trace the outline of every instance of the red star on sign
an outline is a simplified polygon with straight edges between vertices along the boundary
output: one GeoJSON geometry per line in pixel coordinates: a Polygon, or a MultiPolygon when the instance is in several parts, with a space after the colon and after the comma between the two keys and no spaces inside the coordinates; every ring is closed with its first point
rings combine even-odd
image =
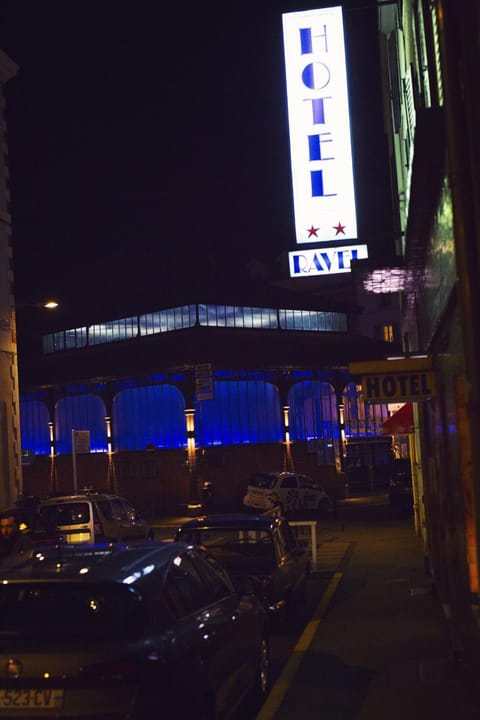
{"type": "Polygon", "coordinates": [[[312,225],[310,229],[308,231],[308,237],[314,236],[317,237],[317,232],[319,229],[320,228],[316,228],[312,225]]]}
{"type": "Polygon", "coordinates": [[[338,226],[333,226],[333,229],[337,230],[336,231],[336,235],[339,235],[340,233],[345,234],[345,227],[347,226],[343,226],[339,220],[338,226]]]}

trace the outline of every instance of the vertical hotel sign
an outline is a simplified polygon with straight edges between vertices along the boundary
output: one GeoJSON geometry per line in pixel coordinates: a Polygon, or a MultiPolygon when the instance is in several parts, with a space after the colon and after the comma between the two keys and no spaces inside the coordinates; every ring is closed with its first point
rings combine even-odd
{"type": "Polygon", "coordinates": [[[342,10],[341,6],[308,11],[283,14],[283,29],[292,175],[296,241],[296,245],[316,244],[316,248],[307,248],[289,253],[291,278],[350,272],[350,260],[367,258],[367,245],[353,244],[357,237],[357,226],[351,144],[349,111],[342,10]]]}

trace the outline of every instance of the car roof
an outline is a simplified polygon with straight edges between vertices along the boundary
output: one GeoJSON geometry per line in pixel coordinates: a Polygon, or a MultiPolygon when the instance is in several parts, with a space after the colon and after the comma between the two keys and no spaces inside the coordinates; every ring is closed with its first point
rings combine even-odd
{"type": "Polygon", "coordinates": [[[43,549],[28,560],[12,569],[4,569],[0,567],[0,582],[2,577],[8,578],[8,582],[21,581],[59,581],[74,580],[79,582],[102,581],[118,582],[133,585],[152,572],[166,567],[172,559],[189,547],[184,543],[166,541],[130,546],[118,546],[110,544],[104,544],[69,546],[60,546],[43,549]]]}
{"type": "Polygon", "coordinates": [[[250,515],[238,513],[239,514],[211,514],[202,516],[182,523],[179,529],[197,529],[211,527],[235,528],[250,529],[265,529],[270,530],[285,521],[284,519],[273,515],[250,515]]]}
{"type": "Polygon", "coordinates": [[[85,501],[91,501],[97,499],[109,499],[124,500],[121,497],[113,494],[101,492],[84,492],[79,493],[74,493],[62,495],[49,496],[41,500],[40,505],[42,506],[50,504],[55,504],[68,502],[85,501]]]}

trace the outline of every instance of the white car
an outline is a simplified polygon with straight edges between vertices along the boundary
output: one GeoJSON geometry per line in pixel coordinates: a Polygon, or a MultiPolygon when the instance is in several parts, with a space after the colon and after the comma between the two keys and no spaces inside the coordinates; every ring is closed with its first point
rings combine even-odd
{"type": "Polygon", "coordinates": [[[243,500],[244,508],[263,512],[278,508],[281,513],[304,510],[327,512],[333,509],[331,500],[324,488],[310,477],[301,473],[289,472],[260,472],[252,475],[249,480],[247,490],[243,500]]]}
{"type": "Polygon", "coordinates": [[[54,496],[41,501],[39,507],[39,513],[49,527],[56,529],[57,534],[62,536],[64,542],[70,544],[81,543],[143,541],[152,540],[154,536],[153,530],[149,524],[127,500],[112,494],[92,491],[83,493],[61,496],[54,496]]]}

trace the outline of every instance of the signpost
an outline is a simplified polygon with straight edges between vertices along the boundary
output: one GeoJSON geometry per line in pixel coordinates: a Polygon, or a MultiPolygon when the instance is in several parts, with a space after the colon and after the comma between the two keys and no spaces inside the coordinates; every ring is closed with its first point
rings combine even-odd
{"type": "Polygon", "coordinates": [[[73,472],[73,488],[76,494],[78,485],[77,478],[77,467],[76,454],[86,454],[90,453],[90,430],[76,430],[72,429],[72,450],[73,472]]]}

